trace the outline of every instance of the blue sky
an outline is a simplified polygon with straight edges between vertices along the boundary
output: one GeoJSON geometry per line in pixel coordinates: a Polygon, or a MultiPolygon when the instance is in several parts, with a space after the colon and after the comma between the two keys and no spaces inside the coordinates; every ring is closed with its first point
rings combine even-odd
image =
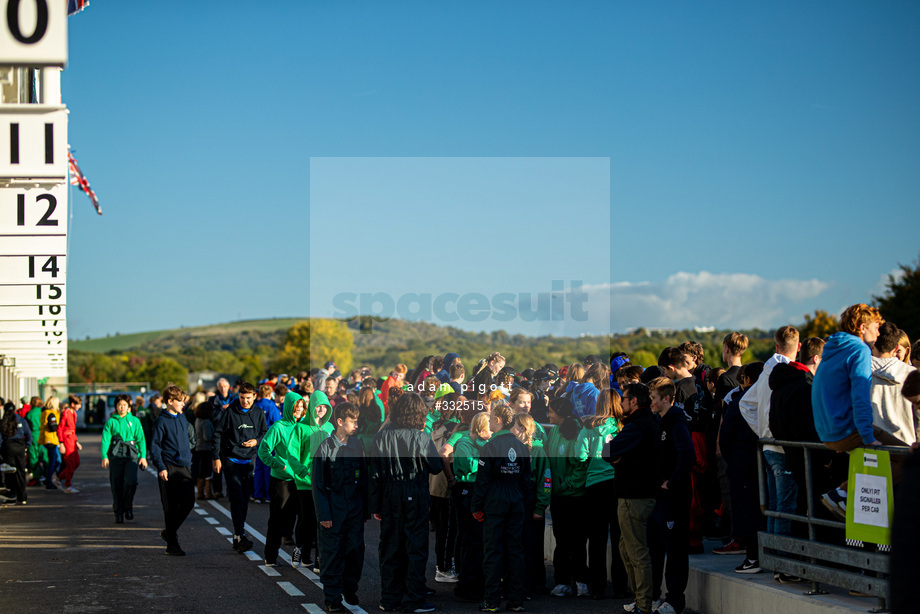
{"type": "Polygon", "coordinates": [[[594,300],[589,322],[459,322],[464,328],[575,334],[641,326],[777,326],[818,308],[837,311],[849,303],[868,300],[884,275],[918,257],[920,105],[920,6],[909,2],[770,3],[448,2],[244,2],[166,1],[157,3],[99,2],[69,20],[70,62],[63,76],[63,95],[70,112],[70,145],[99,196],[106,215],[97,218],[84,194],[74,193],[68,283],[69,335],[74,338],[246,319],[331,311],[327,298],[341,292],[440,293],[546,292],[552,279],[583,279],[594,300]],[[500,158],[569,160],[588,175],[509,170],[500,158]],[[466,177],[462,161],[479,158],[504,174],[476,173],[463,191],[447,188],[466,177]],[[445,157],[461,163],[433,163],[451,176],[412,175],[414,161],[445,157]],[[406,203],[430,197],[430,216],[393,206],[401,189],[406,203]],[[312,181],[330,188],[335,208],[311,204],[312,181]],[[421,254],[442,246],[456,249],[458,263],[426,258],[421,254]],[[605,166],[609,178],[607,214],[596,207],[605,190],[595,188],[605,166]],[[581,206],[569,206],[566,190],[591,192],[581,206]],[[389,157],[399,170],[390,178],[367,169],[385,169],[389,157]],[[317,258],[310,253],[328,243],[340,249],[317,258]],[[411,285],[411,273],[427,266],[430,275],[411,285]],[[391,276],[386,268],[394,258],[404,267],[391,276]],[[513,197],[493,201],[502,184],[513,197]],[[492,247],[502,257],[478,259],[492,247]]]}

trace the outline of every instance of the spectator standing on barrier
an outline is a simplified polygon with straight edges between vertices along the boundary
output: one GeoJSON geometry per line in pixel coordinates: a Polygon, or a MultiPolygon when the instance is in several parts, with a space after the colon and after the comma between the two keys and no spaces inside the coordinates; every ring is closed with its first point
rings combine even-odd
{"type": "MultiPolygon", "coordinates": [[[[812,401],[817,433],[824,444],[836,452],[847,452],[861,446],[890,445],[905,445],[902,441],[885,431],[873,426],[873,413],[871,401],[871,386],[872,372],[870,347],[878,338],[880,326],[884,321],[876,308],[861,303],[848,307],[840,316],[841,331],[831,336],[823,350],[822,366],[815,375],[812,390],[812,401]]],[[[846,499],[847,481],[823,495],[822,503],[841,519],[846,519],[846,499]]],[[[902,457],[893,454],[891,460],[892,477],[895,484],[899,480],[902,457]]]]}
{"type": "Polygon", "coordinates": [[[150,460],[158,472],[160,496],[164,512],[165,529],[159,534],[167,544],[166,555],[184,556],[185,554],[178,542],[177,532],[195,505],[194,481],[190,469],[192,457],[191,451],[197,442],[182,412],[187,396],[178,386],[171,385],[164,390],[162,395],[166,402],[165,411],[161,412],[154,425],[151,439],[150,460]]]}
{"type": "Polygon", "coordinates": [[[78,440],[76,432],[76,423],[77,413],[81,406],[81,399],[74,395],[69,395],[67,404],[61,410],[61,422],[59,428],[59,437],[62,460],[61,465],[60,476],[62,483],[62,488],[65,493],[74,494],[79,492],[72,484],[73,477],[80,464],[80,457],[79,453],[82,449],[82,445],[78,440]]]}
{"type": "Polygon", "coordinates": [[[635,594],[636,600],[633,612],[644,614],[652,613],[653,578],[651,558],[648,547],[648,523],[655,506],[655,497],[660,485],[656,470],[660,433],[650,409],[651,401],[648,387],[643,384],[631,384],[622,392],[621,401],[624,415],[623,428],[605,448],[603,457],[615,466],[615,486],[618,497],[618,516],[621,532],[619,551],[635,594]]]}
{"type": "MultiPolygon", "coordinates": [[[[770,387],[770,374],[778,364],[794,361],[800,348],[799,333],[793,326],[787,325],[777,330],[774,336],[775,354],[765,362],[762,375],[752,387],[746,391],[739,404],[742,416],[758,438],[773,438],[770,428],[770,408],[772,391],[770,387]]],[[[793,475],[786,467],[785,454],[781,446],[763,445],[763,456],[766,463],[767,481],[769,499],[768,510],[789,513],[794,513],[797,499],[797,486],[793,475]]],[[[769,532],[784,535],[791,535],[791,521],[782,519],[767,517],[767,528],[769,532]]]]}
{"type": "Polygon", "coordinates": [[[255,388],[247,382],[241,382],[238,388],[238,398],[234,400],[215,425],[212,443],[212,465],[215,475],[225,471],[233,526],[233,537],[232,548],[241,554],[252,548],[253,543],[245,534],[244,530],[253,483],[254,462],[259,444],[267,431],[264,412],[259,408],[254,406],[256,395],[255,388]]]}
{"type": "Polygon", "coordinates": [[[108,470],[113,502],[113,509],[116,524],[122,524],[125,519],[133,520],[133,502],[138,482],[137,474],[138,466],[142,471],[147,469],[147,450],[142,427],[138,418],[130,413],[131,402],[129,395],[121,394],[115,397],[115,412],[106,422],[103,428],[101,443],[102,467],[108,470]]]}
{"type": "Polygon", "coordinates": [[[908,445],[913,444],[916,440],[916,429],[915,418],[911,403],[900,392],[907,376],[916,369],[898,358],[899,339],[901,331],[893,323],[885,322],[879,328],[879,335],[875,342],[871,362],[872,373],[870,391],[870,400],[873,411],[873,426],[888,432],[908,445]]]}
{"type": "Polygon", "coordinates": [[[431,439],[423,432],[427,411],[426,405],[418,394],[411,392],[400,395],[391,408],[388,422],[375,437],[371,457],[369,510],[381,524],[379,550],[379,559],[381,582],[381,610],[396,611],[401,605],[404,612],[429,612],[435,609],[426,602],[425,575],[428,557],[429,474],[437,474],[443,470],[443,462],[431,439]]]}
{"type": "Polygon", "coordinates": [[[696,459],[696,455],[688,424],[689,419],[680,406],[674,405],[675,386],[668,378],[663,377],[650,381],[649,388],[651,411],[659,417],[660,441],[657,462],[657,500],[649,521],[648,540],[652,566],[653,599],[659,600],[663,578],[667,581],[667,594],[656,610],[660,614],[678,614],[683,611],[686,603],[685,592],[689,575],[689,543],[688,530],[691,490],[691,471],[696,459]]]}

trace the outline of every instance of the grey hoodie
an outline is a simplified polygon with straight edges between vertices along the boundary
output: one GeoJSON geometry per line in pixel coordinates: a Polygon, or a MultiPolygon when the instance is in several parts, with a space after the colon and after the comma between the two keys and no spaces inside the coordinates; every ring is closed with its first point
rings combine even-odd
{"type": "Polygon", "coordinates": [[[895,357],[883,358],[871,357],[872,372],[870,396],[873,412],[873,425],[893,435],[908,445],[918,440],[918,424],[920,424],[920,416],[915,416],[911,403],[900,392],[906,376],[916,369],[895,357]]]}

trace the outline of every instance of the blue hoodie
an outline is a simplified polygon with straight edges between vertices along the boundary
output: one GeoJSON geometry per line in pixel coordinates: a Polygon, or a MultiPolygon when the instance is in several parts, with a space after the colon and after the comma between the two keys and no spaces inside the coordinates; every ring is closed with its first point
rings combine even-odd
{"type": "Polygon", "coordinates": [[[590,382],[581,383],[569,382],[566,388],[566,392],[571,392],[570,399],[574,406],[573,415],[579,419],[588,416],[593,416],[595,413],[597,399],[600,391],[590,382]]]}
{"type": "Polygon", "coordinates": [[[263,409],[266,419],[266,426],[269,428],[276,422],[282,419],[282,413],[275,402],[270,399],[262,398],[258,400],[253,404],[263,409]]]}
{"type": "Polygon", "coordinates": [[[436,375],[441,383],[448,383],[450,379],[449,373],[450,367],[459,356],[457,353],[449,353],[444,356],[443,367],[436,375]]]}
{"type": "Polygon", "coordinates": [[[871,352],[868,345],[855,335],[841,332],[831,336],[823,349],[822,360],[814,377],[811,394],[815,425],[818,435],[823,442],[841,441],[857,430],[866,445],[876,440],[873,434],[873,412],[870,399],[871,375],[871,352]]]}

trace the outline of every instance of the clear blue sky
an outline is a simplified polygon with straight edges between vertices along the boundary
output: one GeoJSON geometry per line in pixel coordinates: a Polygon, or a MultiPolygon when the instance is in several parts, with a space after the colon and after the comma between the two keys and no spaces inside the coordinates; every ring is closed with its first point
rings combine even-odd
{"type": "Polygon", "coordinates": [[[378,292],[383,281],[395,300],[409,292],[445,293],[549,292],[551,279],[583,280],[593,297],[589,322],[462,322],[463,328],[576,334],[639,326],[776,326],[818,308],[837,312],[848,303],[868,300],[884,275],[918,257],[920,218],[920,5],[910,2],[767,3],[441,2],[107,2],[100,0],[70,19],[70,63],[63,76],[63,95],[70,112],[70,142],[106,213],[98,218],[84,195],[75,191],[68,282],[69,335],[74,338],[264,317],[332,314],[329,297],[341,292],[378,292]],[[439,165],[446,175],[412,174],[413,161],[395,160],[397,180],[380,174],[391,158],[459,158],[460,166],[439,165]],[[570,160],[583,171],[509,171],[496,158],[570,160]],[[449,187],[465,178],[462,161],[477,158],[492,168],[458,190],[449,187]],[[332,190],[334,208],[311,203],[311,179],[332,190]],[[408,203],[430,198],[431,216],[399,207],[399,189],[408,203]],[[312,259],[311,245],[338,246],[312,259]],[[386,272],[394,258],[406,266],[396,276],[386,272]],[[430,254],[440,248],[454,250],[453,260],[430,254]],[[331,158],[373,158],[369,166],[331,158]],[[609,189],[594,189],[605,174],[609,189]]]}

